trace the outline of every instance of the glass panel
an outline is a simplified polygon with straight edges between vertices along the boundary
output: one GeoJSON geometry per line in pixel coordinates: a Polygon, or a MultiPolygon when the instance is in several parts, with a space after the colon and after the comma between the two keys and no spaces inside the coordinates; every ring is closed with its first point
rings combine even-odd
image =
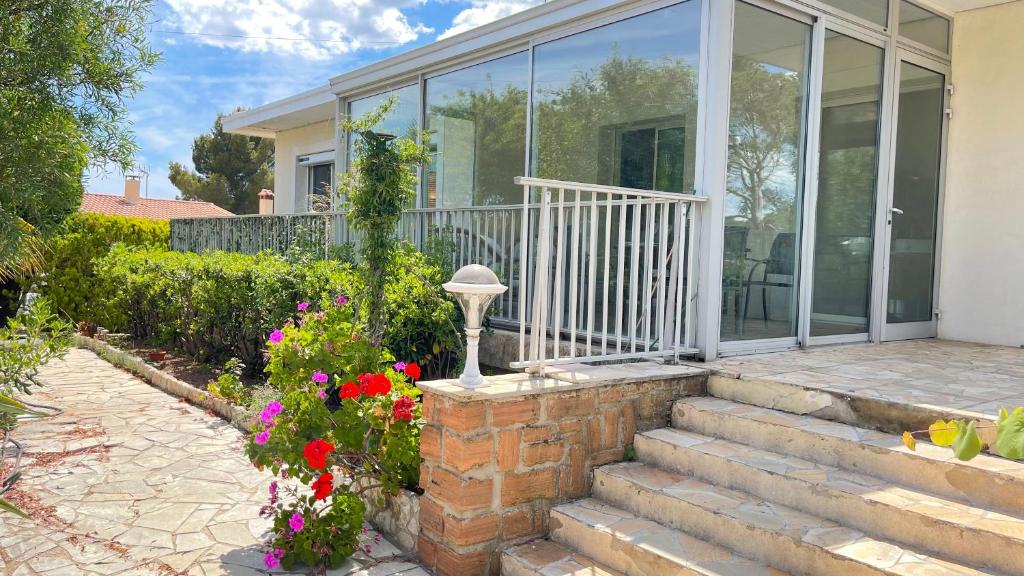
{"type": "Polygon", "coordinates": [[[545,178],[670,191],[691,191],[693,184],[700,30],[700,2],[689,1],[537,46],[534,55],[534,107],[531,158],[531,174],[545,178]]]}
{"type": "Polygon", "coordinates": [[[310,185],[310,192],[313,194],[326,195],[329,187],[332,186],[333,170],[333,164],[322,164],[309,167],[309,173],[310,177],[309,181],[310,185]]]}
{"type": "MultiPolygon", "coordinates": [[[[357,118],[374,111],[392,94],[397,98],[398,102],[389,115],[373,129],[379,132],[393,134],[399,137],[406,137],[415,138],[419,127],[420,105],[420,93],[419,86],[415,84],[379,94],[348,102],[349,117],[357,118]]],[[[351,160],[353,150],[352,141],[350,136],[348,151],[351,160]]]]}
{"type": "Polygon", "coordinates": [[[904,37],[935,49],[944,53],[949,53],[950,23],[948,19],[904,0],[901,0],[899,19],[899,34],[904,37]]]}
{"type": "Polygon", "coordinates": [[[528,92],[528,53],[522,52],[426,80],[426,128],[430,135],[432,161],[427,170],[425,198],[426,206],[460,207],[478,205],[518,204],[522,202],[522,189],[514,184],[513,178],[524,175],[527,100],[528,92]]]}
{"type": "Polygon", "coordinates": [[[796,336],[797,331],[800,211],[803,185],[804,133],[811,26],[744,3],[736,6],[729,134],[730,138],[725,213],[724,264],[721,336],[723,341],[796,336]]]}
{"type": "Polygon", "coordinates": [[[893,203],[887,319],[889,323],[921,322],[932,320],[934,261],[939,191],[945,79],[943,75],[902,61],[900,68],[900,80],[894,177],[893,203]]]}
{"type": "Polygon", "coordinates": [[[820,0],[824,3],[832,6],[853,15],[874,23],[885,26],[887,22],[888,10],[888,0],[820,0]]]}
{"type": "Polygon", "coordinates": [[[813,284],[813,298],[810,334],[814,336],[867,333],[870,303],[879,124],[883,66],[883,49],[829,31],[826,35],[823,85],[813,284]]]}

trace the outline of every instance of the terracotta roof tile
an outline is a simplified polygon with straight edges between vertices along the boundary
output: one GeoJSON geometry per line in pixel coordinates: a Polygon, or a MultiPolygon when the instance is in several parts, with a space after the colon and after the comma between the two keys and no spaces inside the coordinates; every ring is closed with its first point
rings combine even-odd
{"type": "Polygon", "coordinates": [[[234,214],[209,202],[141,198],[137,204],[130,204],[124,200],[123,196],[91,193],[84,193],[80,211],[122,216],[138,217],[159,220],[168,220],[173,218],[234,216],[234,214]]]}

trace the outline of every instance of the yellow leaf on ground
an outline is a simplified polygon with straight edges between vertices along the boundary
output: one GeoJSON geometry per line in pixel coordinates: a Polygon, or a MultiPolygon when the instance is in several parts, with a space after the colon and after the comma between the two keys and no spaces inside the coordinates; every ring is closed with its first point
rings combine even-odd
{"type": "Polygon", "coordinates": [[[929,426],[929,434],[932,443],[939,446],[951,446],[957,435],[958,429],[954,421],[946,422],[942,420],[938,420],[929,426]]]}
{"type": "Polygon", "coordinates": [[[910,432],[904,431],[902,437],[903,442],[907,448],[913,451],[916,450],[916,440],[910,432]]]}

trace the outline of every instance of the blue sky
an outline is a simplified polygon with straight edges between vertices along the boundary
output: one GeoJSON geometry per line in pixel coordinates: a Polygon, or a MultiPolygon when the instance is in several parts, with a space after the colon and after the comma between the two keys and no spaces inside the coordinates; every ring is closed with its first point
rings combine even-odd
{"type": "MultiPolygon", "coordinates": [[[[153,47],[164,55],[162,61],[143,80],[146,88],[127,105],[140,149],[136,164],[149,169],[148,195],[154,198],[175,198],[177,191],[167,178],[169,161],[177,161],[191,167],[191,145],[194,137],[210,130],[218,112],[230,112],[237,107],[254,107],[325,83],[332,76],[535,5],[539,0],[228,0],[157,0],[150,36],[153,47]]],[[[86,191],[119,195],[122,191],[122,174],[116,170],[93,170],[87,176],[86,191]]]]}

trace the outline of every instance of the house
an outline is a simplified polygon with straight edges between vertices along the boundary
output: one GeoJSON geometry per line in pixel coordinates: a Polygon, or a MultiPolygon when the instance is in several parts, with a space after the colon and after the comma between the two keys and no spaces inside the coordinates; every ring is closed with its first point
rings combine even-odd
{"type": "MultiPolygon", "coordinates": [[[[275,212],[301,212],[350,165],[350,137],[338,130],[338,119],[365,114],[393,94],[400,103],[381,129],[402,135],[426,130],[434,160],[421,173],[417,211],[438,215],[469,208],[481,222],[501,220],[524,200],[516,175],[693,195],[701,198],[693,247],[695,283],[690,347],[704,358],[826,344],[935,337],[1010,345],[1023,345],[1024,306],[1015,289],[1024,279],[1019,250],[1024,234],[1016,220],[1024,205],[1020,140],[1024,117],[1013,104],[1024,85],[1015,65],[1024,55],[1024,2],[988,0],[783,0],[667,1],[555,0],[478,28],[331,78],[321,87],[225,118],[227,131],[276,138],[275,212]]],[[[500,226],[482,239],[491,251],[513,251],[510,231],[500,226]]],[[[517,307],[514,289],[507,298],[509,311],[517,307]]],[[[688,306],[661,311],[679,317],[688,306]]]]}
{"type": "Polygon", "coordinates": [[[143,198],[140,194],[140,182],[138,177],[129,175],[125,180],[125,187],[123,196],[93,193],[84,193],[80,211],[102,214],[163,220],[169,220],[175,218],[219,217],[230,217],[234,214],[210,202],[143,198]]]}

